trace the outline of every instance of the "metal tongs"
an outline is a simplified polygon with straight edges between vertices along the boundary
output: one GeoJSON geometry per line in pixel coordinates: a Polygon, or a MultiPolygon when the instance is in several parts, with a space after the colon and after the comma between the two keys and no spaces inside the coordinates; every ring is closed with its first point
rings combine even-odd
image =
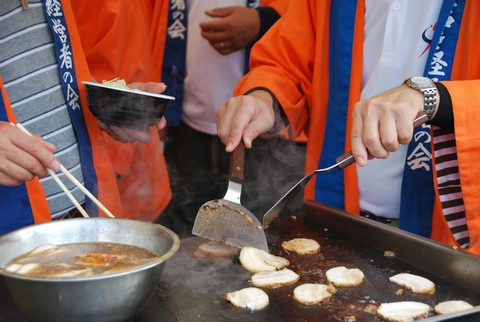
{"type": "MultiPolygon", "coordinates": [[[[336,159],[336,163],[326,168],[314,170],[308,174],[297,183],[269,210],[265,214],[263,218],[263,228],[266,229],[275,218],[282,212],[286,205],[290,203],[299,192],[303,190],[306,185],[314,175],[328,172],[336,168],[342,170],[356,162],[351,151],[344,154],[336,159]]],[[[415,128],[424,123],[428,120],[428,116],[423,112],[419,112],[413,122],[415,128]]]]}

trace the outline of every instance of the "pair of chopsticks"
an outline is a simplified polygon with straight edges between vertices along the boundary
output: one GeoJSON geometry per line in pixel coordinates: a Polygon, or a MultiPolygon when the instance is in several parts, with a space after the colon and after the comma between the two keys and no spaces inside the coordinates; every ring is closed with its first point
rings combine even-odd
{"type": "MultiPolygon", "coordinates": [[[[62,165],[60,165],[60,169],[64,174],[68,178],[81,190],[102,210],[110,217],[114,218],[113,214],[93,195],[62,165]]],[[[84,217],[90,217],[83,208],[58,177],[53,170],[47,169],[49,174],[52,176],[57,183],[62,189],[84,217]]],[[[11,123],[14,127],[15,126],[23,132],[31,136],[32,136],[30,132],[23,127],[20,123],[15,124],[11,123]]]]}

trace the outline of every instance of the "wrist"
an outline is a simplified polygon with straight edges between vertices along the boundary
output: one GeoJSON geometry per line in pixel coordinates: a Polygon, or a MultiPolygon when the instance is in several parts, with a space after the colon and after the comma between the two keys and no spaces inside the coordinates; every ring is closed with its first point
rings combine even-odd
{"type": "Polygon", "coordinates": [[[404,81],[404,84],[406,84],[411,88],[421,93],[424,99],[423,112],[425,112],[429,120],[433,119],[437,112],[439,104],[438,91],[436,84],[430,79],[425,77],[414,76],[409,78],[404,81]]]}

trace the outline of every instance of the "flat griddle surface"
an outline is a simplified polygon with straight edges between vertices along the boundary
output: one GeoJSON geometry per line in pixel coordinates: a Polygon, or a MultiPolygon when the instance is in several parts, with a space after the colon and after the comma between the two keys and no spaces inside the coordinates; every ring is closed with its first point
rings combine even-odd
{"type": "Polygon", "coordinates": [[[235,307],[223,299],[225,293],[251,286],[249,279],[253,274],[246,271],[236,258],[209,260],[194,258],[193,253],[200,243],[207,241],[198,237],[182,239],[180,249],[166,264],[155,298],[139,316],[137,321],[148,321],[147,314],[162,315],[162,321],[350,321],[381,321],[376,316],[364,311],[368,304],[377,306],[381,303],[407,300],[423,302],[433,307],[441,301],[462,299],[476,306],[480,305],[480,294],[463,289],[395,258],[385,257],[383,253],[346,236],[323,228],[318,225],[305,225],[302,217],[277,220],[268,231],[270,253],[288,258],[291,264],[289,268],[301,275],[300,281],[293,285],[275,289],[265,289],[270,299],[270,303],[264,310],[254,311],[235,307]],[[328,303],[309,306],[298,303],[292,299],[293,289],[302,283],[326,283],[325,271],[336,266],[356,267],[362,270],[366,276],[363,283],[355,287],[339,287],[328,303]],[[396,294],[401,287],[388,281],[388,277],[400,272],[408,272],[426,277],[433,281],[437,287],[437,291],[433,295],[419,294],[406,290],[400,295],[396,294]],[[321,253],[314,255],[300,255],[286,252],[280,247],[282,242],[297,237],[313,238],[321,244],[321,253]]]}
{"type": "MultiPolygon", "coordinates": [[[[341,212],[306,202],[305,214],[296,218],[288,218],[274,221],[267,231],[267,237],[272,254],[286,257],[291,263],[289,268],[301,275],[300,281],[293,285],[276,289],[265,289],[271,301],[265,309],[252,312],[247,309],[237,308],[223,299],[225,293],[251,286],[250,281],[251,273],[245,270],[236,258],[213,260],[198,259],[193,256],[195,249],[205,240],[199,237],[182,239],[179,251],[167,261],[155,294],[143,310],[129,322],[224,321],[327,321],[381,321],[376,316],[364,311],[368,304],[377,306],[383,302],[410,300],[423,302],[433,307],[439,302],[447,300],[464,300],[475,306],[474,311],[460,314],[454,321],[480,321],[480,290],[476,290],[480,279],[480,259],[460,254],[440,245],[406,236],[401,231],[361,218],[352,218],[341,212]],[[292,299],[293,288],[302,283],[326,283],[325,270],[337,266],[356,267],[362,270],[366,276],[363,283],[355,287],[339,287],[328,303],[309,306],[298,303],[292,299]],[[388,281],[388,277],[400,272],[408,272],[430,278],[438,288],[433,295],[414,294],[406,289],[400,296],[395,294],[401,287],[388,281]],[[299,255],[282,250],[281,243],[296,237],[314,238],[322,245],[318,255],[299,255]],[[394,258],[385,257],[383,251],[387,249],[394,249],[398,255],[394,258]],[[454,283],[458,274],[462,283],[454,283]]],[[[23,321],[0,287],[0,321],[23,321]]],[[[433,315],[422,321],[447,321],[442,317],[433,315]]]]}

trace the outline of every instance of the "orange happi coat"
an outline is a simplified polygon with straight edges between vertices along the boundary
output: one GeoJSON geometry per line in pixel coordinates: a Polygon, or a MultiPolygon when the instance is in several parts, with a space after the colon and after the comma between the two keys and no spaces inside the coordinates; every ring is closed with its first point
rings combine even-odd
{"type": "MultiPolygon", "coordinates": [[[[153,6],[144,6],[142,1],[120,1],[71,0],[85,56],[90,70],[91,76],[99,82],[119,77],[126,80],[127,84],[134,82],[159,81],[159,77],[152,72],[152,63],[149,39],[151,25],[146,14],[155,15],[153,6]]],[[[122,211],[122,217],[151,221],[160,215],[171,199],[171,193],[169,180],[158,131],[155,127],[151,127],[152,139],[148,144],[138,142],[126,144],[115,141],[107,133],[103,134],[117,179],[117,184],[121,199],[122,211]]],[[[160,4],[168,1],[156,1],[157,8],[161,8],[160,4]]]]}
{"type": "MultiPolygon", "coordinates": [[[[309,138],[307,149],[306,174],[317,168],[324,137],[325,122],[327,111],[329,72],[329,23],[330,1],[305,0],[297,2],[289,8],[286,14],[256,45],[252,51],[251,72],[240,81],[235,90],[235,95],[241,95],[256,87],[267,87],[273,92],[283,108],[293,128],[299,133],[303,130],[309,138]]],[[[467,0],[464,12],[450,81],[444,83],[451,95],[454,108],[456,145],[458,157],[458,164],[470,237],[470,245],[469,252],[480,254],[480,199],[478,195],[480,191],[480,168],[475,164],[480,157],[480,133],[477,128],[480,120],[480,115],[474,109],[480,105],[480,45],[473,40],[480,36],[480,27],[478,17],[480,13],[480,1],[467,0]]],[[[348,105],[350,110],[348,114],[345,152],[350,150],[351,108],[360,99],[363,53],[364,1],[360,0],[357,5],[352,63],[348,105]]],[[[459,246],[454,239],[442,213],[440,201],[437,193],[433,213],[432,239],[454,246],[459,246]]],[[[356,168],[351,166],[345,170],[345,210],[353,214],[359,214],[359,201],[356,168]]],[[[314,184],[310,183],[306,188],[305,199],[314,199],[314,184]]]]}

